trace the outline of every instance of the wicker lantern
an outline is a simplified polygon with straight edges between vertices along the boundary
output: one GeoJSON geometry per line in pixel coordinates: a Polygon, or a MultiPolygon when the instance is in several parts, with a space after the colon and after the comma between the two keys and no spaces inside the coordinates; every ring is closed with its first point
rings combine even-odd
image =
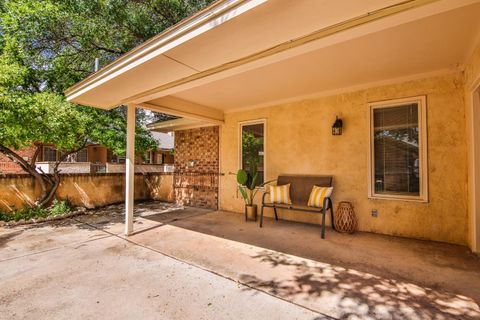
{"type": "Polygon", "coordinates": [[[357,229],[357,219],[353,207],[352,203],[345,201],[339,202],[339,204],[337,209],[335,213],[334,219],[335,229],[340,232],[349,233],[354,233],[357,229]]]}

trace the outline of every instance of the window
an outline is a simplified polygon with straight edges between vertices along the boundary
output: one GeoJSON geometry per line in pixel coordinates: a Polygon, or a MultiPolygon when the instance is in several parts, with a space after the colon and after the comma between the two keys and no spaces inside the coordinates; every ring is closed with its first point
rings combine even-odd
{"type": "Polygon", "coordinates": [[[152,160],[153,160],[152,156],[152,152],[150,151],[149,151],[145,153],[144,158],[144,164],[152,164],[152,160]]]}
{"type": "Polygon", "coordinates": [[[157,153],[156,156],[156,164],[163,164],[164,162],[164,154],[160,153],[157,153]]]}
{"type": "Polygon", "coordinates": [[[49,162],[53,162],[57,161],[57,152],[56,148],[48,146],[43,146],[43,161],[49,162]]]}
{"type": "Polygon", "coordinates": [[[424,201],[428,201],[427,185],[426,118],[426,110],[425,97],[409,98],[370,104],[370,177],[369,196],[373,198],[383,198],[424,201]]]}
{"type": "Polygon", "coordinates": [[[266,178],[265,161],[265,124],[266,124],[265,120],[260,120],[258,121],[245,122],[240,124],[240,160],[239,162],[242,169],[248,172],[251,170],[251,164],[257,167],[258,174],[256,182],[256,186],[263,184],[266,178]]]}
{"type": "Polygon", "coordinates": [[[118,156],[115,154],[110,150],[108,150],[107,153],[107,162],[112,163],[116,163],[121,164],[125,163],[125,157],[118,156]]]}
{"type": "Polygon", "coordinates": [[[76,162],[88,162],[88,153],[87,148],[81,150],[76,153],[76,162]]]}

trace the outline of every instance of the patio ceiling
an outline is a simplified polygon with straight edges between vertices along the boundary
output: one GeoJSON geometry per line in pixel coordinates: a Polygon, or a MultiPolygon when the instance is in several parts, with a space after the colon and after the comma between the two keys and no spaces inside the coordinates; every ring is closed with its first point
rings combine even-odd
{"type": "Polygon", "coordinates": [[[429,73],[438,73],[460,71],[469,55],[480,30],[480,3],[443,13],[319,49],[242,73],[183,91],[174,94],[175,97],[227,111],[269,105],[287,101],[292,101],[316,95],[326,95],[341,91],[347,91],[405,77],[424,76],[429,73]]]}
{"type": "Polygon", "coordinates": [[[461,70],[464,62],[478,38],[480,27],[480,0],[421,0],[403,1],[395,0],[335,1],[331,0],[277,1],[255,0],[220,1],[141,46],[66,91],[68,100],[81,104],[107,109],[122,104],[133,103],[145,108],[205,122],[221,123],[225,112],[321,95],[402,78],[441,72],[461,70]]]}

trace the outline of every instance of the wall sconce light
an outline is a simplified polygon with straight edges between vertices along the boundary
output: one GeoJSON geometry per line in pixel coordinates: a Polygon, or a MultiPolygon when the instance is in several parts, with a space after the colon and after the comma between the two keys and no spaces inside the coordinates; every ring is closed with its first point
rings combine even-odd
{"type": "Polygon", "coordinates": [[[342,119],[339,119],[337,115],[335,122],[332,126],[332,135],[342,135],[342,131],[343,123],[342,119]]]}

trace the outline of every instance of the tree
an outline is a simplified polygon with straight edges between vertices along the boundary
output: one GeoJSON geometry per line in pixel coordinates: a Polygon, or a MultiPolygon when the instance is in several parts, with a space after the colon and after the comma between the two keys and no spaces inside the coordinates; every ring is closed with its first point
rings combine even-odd
{"type": "MultiPolygon", "coordinates": [[[[40,196],[34,204],[39,207],[44,206],[50,202],[54,196],[60,182],[59,164],[72,154],[82,149],[90,142],[94,141],[100,143],[119,154],[125,154],[125,139],[126,125],[124,108],[118,108],[112,111],[106,111],[73,105],[65,101],[61,95],[46,91],[35,93],[29,93],[24,91],[26,68],[12,62],[6,63],[5,59],[0,59],[0,152],[22,167],[22,169],[35,178],[42,190],[40,196]],[[62,155],[54,165],[53,176],[36,171],[35,162],[43,144],[54,144],[62,155]],[[38,145],[34,156],[29,163],[18,155],[16,151],[29,145],[38,145]]],[[[139,116],[136,135],[136,150],[141,153],[156,147],[156,143],[141,123],[143,117],[139,116]]]]}
{"type": "MultiPolygon", "coordinates": [[[[125,154],[126,112],[123,106],[110,111],[99,110],[71,104],[65,101],[63,91],[92,72],[94,59],[99,58],[104,65],[211,2],[210,0],[4,0],[0,1],[0,152],[17,163],[41,185],[42,193],[34,205],[45,206],[53,197],[60,181],[59,163],[91,142],[100,143],[119,155],[125,154]],[[53,144],[61,151],[62,156],[54,166],[54,175],[47,175],[36,171],[34,164],[40,148],[29,163],[14,151],[31,145],[53,144]]],[[[136,152],[140,154],[155,147],[155,142],[144,126],[145,119],[151,116],[140,110],[137,115],[136,152]]]]}

